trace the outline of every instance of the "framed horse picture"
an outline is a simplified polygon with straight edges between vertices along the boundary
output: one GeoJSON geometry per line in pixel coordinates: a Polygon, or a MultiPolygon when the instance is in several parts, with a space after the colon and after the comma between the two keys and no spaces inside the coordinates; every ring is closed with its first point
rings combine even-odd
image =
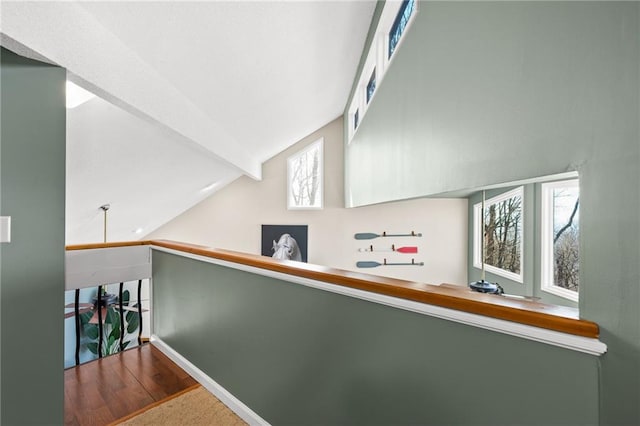
{"type": "Polygon", "coordinates": [[[261,255],[279,259],[283,259],[307,262],[308,230],[308,225],[262,225],[261,255]]]}

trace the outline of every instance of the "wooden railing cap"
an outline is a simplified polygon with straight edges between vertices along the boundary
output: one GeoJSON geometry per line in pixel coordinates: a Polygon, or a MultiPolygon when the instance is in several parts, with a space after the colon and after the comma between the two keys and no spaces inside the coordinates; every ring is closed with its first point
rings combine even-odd
{"type": "Polygon", "coordinates": [[[148,245],[166,248],[182,252],[236,263],[253,267],[367,291],[490,317],[591,338],[598,338],[599,328],[596,323],[579,318],[578,310],[573,308],[474,292],[466,287],[449,284],[435,285],[377,276],[306,263],[273,259],[268,257],[222,249],[214,249],[203,246],[167,240],[151,240],[143,241],[90,244],[70,246],[66,250],[75,250],[120,247],[138,245],[148,245]]]}

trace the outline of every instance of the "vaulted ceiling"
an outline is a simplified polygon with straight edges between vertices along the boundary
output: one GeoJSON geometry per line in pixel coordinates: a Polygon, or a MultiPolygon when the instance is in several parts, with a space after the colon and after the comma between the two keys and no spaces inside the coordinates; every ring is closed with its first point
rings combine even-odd
{"type": "Polygon", "coordinates": [[[345,106],[375,6],[375,1],[227,1],[191,2],[169,1],[147,2],[1,2],[0,27],[2,45],[18,53],[66,67],[69,79],[99,96],[67,112],[67,244],[102,241],[102,204],[110,204],[108,237],[109,241],[134,239],[145,235],[243,174],[259,180],[263,162],[340,115],[345,106]]]}

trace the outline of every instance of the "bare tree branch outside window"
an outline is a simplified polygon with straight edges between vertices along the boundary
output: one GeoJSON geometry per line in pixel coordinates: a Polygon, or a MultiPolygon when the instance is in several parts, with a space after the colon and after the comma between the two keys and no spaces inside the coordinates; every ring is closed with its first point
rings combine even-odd
{"type": "Polygon", "coordinates": [[[554,284],[559,287],[578,292],[579,287],[579,190],[576,186],[567,188],[558,188],[553,191],[553,230],[554,284]]]}
{"type": "Polygon", "coordinates": [[[496,203],[491,204],[485,207],[484,215],[484,237],[485,241],[484,246],[484,258],[485,264],[518,274],[520,274],[522,230],[522,197],[518,195],[496,203]]]}
{"type": "Polygon", "coordinates": [[[321,146],[318,144],[298,155],[289,159],[289,195],[291,203],[294,207],[321,207],[320,185],[321,183],[321,146]]]}

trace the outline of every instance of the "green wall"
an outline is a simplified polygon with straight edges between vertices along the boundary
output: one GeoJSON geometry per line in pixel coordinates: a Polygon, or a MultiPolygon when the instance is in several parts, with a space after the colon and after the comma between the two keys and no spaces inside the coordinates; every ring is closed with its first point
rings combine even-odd
{"type": "Polygon", "coordinates": [[[274,425],[397,424],[564,424],[595,424],[598,418],[598,359],[593,356],[381,305],[300,285],[153,250],[153,291],[154,333],[266,420],[274,425]]]}
{"type": "Polygon", "coordinates": [[[12,242],[0,245],[2,275],[0,285],[1,364],[0,368],[1,408],[0,423],[8,425],[21,424],[63,424],[63,324],[65,220],[65,88],[66,70],[27,59],[1,49],[1,124],[0,157],[1,194],[0,215],[12,217],[12,242]]]}
{"type": "Polygon", "coordinates": [[[581,317],[600,323],[602,339],[610,349],[602,358],[600,389],[601,424],[640,424],[640,279],[638,263],[640,256],[639,182],[640,120],[640,2],[421,2],[419,11],[353,140],[346,148],[347,199],[358,205],[422,196],[578,170],[581,184],[581,317]]]}

